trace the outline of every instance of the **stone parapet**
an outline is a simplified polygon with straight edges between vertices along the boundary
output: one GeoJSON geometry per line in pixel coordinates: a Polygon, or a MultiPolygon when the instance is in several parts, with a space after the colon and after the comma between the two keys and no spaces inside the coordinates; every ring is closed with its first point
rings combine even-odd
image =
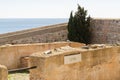
{"type": "Polygon", "coordinates": [[[101,47],[92,49],[94,48],[87,49],[79,48],[77,49],[69,47],[65,47],[59,48],[55,50],[51,50],[51,52],[47,54],[44,53],[46,52],[41,52],[35,53],[30,56],[30,66],[37,66],[37,68],[35,69],[30,70],[30,80],[119,80],[120,78],[119,74],[120,70],[120,66],[119,61],[120,56],[119,53],[120,47],[116,46],[117,47],[107,46],[105,47],[101,47]]]}
{"type": "Polygon", "coordinates": [[[27,44],[11,45],[6,45],[0,46],[0,64],[4,65],[9,69],[13,69],[22,67],[26,67],[27,66],[27,62],[29,59],[27,58],[26,60],[25,57],[29,57],[32,53],[38,52],[42,51],[40,52],[47,50],[53,49],[65,46],[78,47],[84,46],[85,44],[73,42],[55,42],[53,43],[41,43],[31,44],[27,44]]]}

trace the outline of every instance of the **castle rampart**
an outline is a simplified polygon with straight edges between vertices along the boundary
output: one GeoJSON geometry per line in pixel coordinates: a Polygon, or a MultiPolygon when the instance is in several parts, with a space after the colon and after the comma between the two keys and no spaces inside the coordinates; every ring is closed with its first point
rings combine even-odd
{"type": "MultiPolygon", "coordinates": [[[[2,34],[0,36],[0,45],[9,44],[16,44],[33,43],[40,43],[53,42],[64,41],[68,40],[67,35],[68,31],[67,33],[67,23],[62,23],[64,24],[59,24],[48,26],[36,28],[20,31],[10,33],[2,34]]],[[[107,43],[111,44],[118,43],[120,42],[120,19],[93,19],[91,24],[92,30],[92,43],[107,43]]]]}
{"type": "Polygon", "coordinates": [[[16,44],[31,43],[41,43],[50,42],[65,41],[67,40],[67,24],[56,24],[58,25],[44,26],[46,27],[35,28],[27,30],[20,31],[11,33],[3,34],[0,35],[0,45],[7,44],[16,44]]]}
{"type": "Polygon", "coordinates": [[[92,43],[107,43],[111,44],[120,43],[120,19],[94,19],[92,23],[93,32],[92,37],[92,43]]]}

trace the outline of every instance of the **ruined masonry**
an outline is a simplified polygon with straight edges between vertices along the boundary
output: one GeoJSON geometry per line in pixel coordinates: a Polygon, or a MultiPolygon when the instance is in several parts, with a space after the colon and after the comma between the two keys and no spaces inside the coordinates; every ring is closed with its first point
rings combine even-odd
{"type": "Polygon", "coordinates": [[[39,52],[35,53],[30,56],[30,66],[37,66],[37,68],[32,70],[30,70],[30,80],[119,80],[120,78],[119,71],[120,73],[120,65],[119,60],[120,62],[120,46],[101,45],[91,45],[90,47],[86,46],[75,48],[73,48],[68,46],[54,49],[55,50],[51,50],[44,52],[39,52]]]}
{"type": "Polygon", "coordinates": [[[0,80],[7,80],[8,76],[8,72],[6,67],[2,65],[0,65],[0,80]]]}
{"type": "MultiPolygon", "coordinates": [[[[68,31],[67,30],[67,23],[61,23],[63,24],[59,24],[47,26],[36,28],[20,31],[9,33],[4,34],[0,34],[0,45],[11,44],[23,44],[40,43],[56,42],[61,41],[66,41],[68,40],[67,35],[68,31]]],[[[104,44],[108,43],[109,44],[113,44],[120,43],[120,19],[92,19],[91,23],[92,33],[92,43],[97,44],[104,44]]]]}
{"type": "Polygon", "coordinates": [[[85,44],[73,42],[56,42],[52,43],[45,43],[29,44],[9,45],[0,46],[0,80],[7,80],[8,74],[8,70],[24,67],[31,67],[35,66],[38,68],[32,69],[30,71],[30,80],[120,80],[120,75],[119,77],[120,71],[120,45],[116,44],[117,45],[105,44],[93,44],[86,46],[85,44]]]}

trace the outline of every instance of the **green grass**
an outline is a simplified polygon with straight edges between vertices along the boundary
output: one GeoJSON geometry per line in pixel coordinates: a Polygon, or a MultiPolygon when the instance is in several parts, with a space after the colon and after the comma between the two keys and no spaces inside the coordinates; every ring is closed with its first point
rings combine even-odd
{"type": "Polygon", "coordinates": [[[29,80],[29,72],[23,71],[21,72],[9,73],[8,76],[8,80],[29,80]]]}

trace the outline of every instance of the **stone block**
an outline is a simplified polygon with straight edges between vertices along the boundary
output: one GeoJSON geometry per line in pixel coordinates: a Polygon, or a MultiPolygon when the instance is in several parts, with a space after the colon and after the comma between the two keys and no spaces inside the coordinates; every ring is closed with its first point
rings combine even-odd
{"type": "Polygon", "coordinates": [[[21,65],[20,63],[21,66],[20,67],[22,68],[30,66],[28,65],[29,59],[29,57],[21,57],[20,61],[21,65]]]}
{"type": "Polygon", "coordinates": [[[72,48],[69,47],[69,49],[63,48],[64,47],[52,51],[52,53],[48,54],[44,54],[44,52],[40,52],[32,54],[30,57],[30,66],[37,66],[37,68],[35,69],[30,70],[30,80],[118,80],[120,79],[119,75],[120,69],[119,65],[120,66],[119,62],[120,60],[120,55],[119,53],[120,47],[117,47],[105,46],[103,47],[98,48],[94,49],[84,49],[80,48],[76,49],[72,48]]]}
{"type": "Polygon", "coordinates": [[[73,51],[75,50],[71,51],[72,50],[65,52],[63,50],[62,54],[61,52],[49,54],[47,55],[40,53],[34,54],[31,56],[30,57],[30,66],[37,66],[37,68],[35,69],[30,70],[30,80],[81,80],[77,78],[79,78],[79,75],[75,75],[78,73],[76,72],[79,72],[80,67],[79,63],[80,64],[82,60],[81,55],[79,51],[73,51]]]}
{"type": "Polygon", "coordinates": [[[8,71],[6,67],[2,65],[0,65],[0,80],[8,80],[8,71]]]}

